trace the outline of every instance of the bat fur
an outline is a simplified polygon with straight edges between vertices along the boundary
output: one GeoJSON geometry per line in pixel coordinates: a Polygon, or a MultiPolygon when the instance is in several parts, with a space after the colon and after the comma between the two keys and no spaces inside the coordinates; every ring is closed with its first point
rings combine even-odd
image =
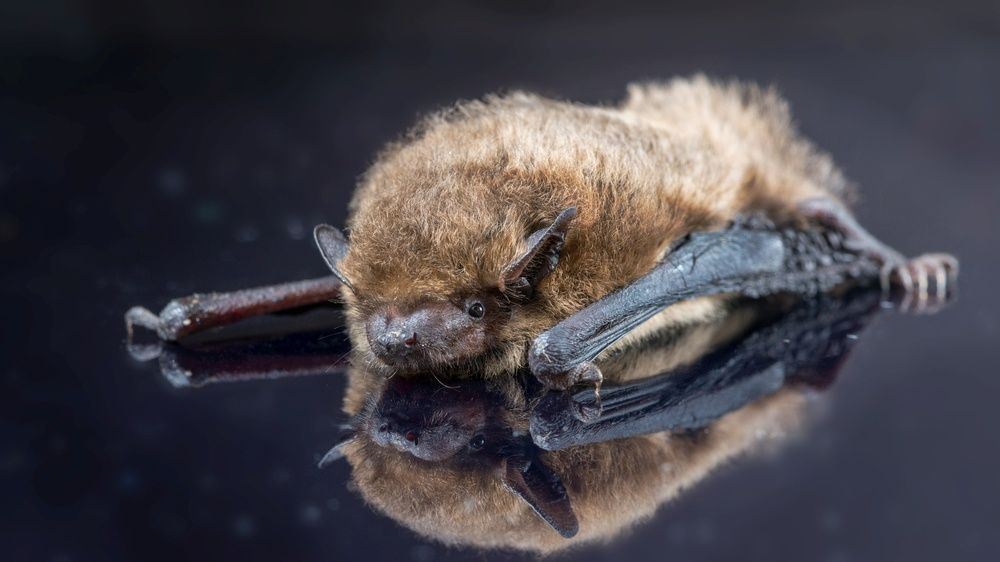
{"type": "MultiPolygon", "coordinates": [[[[693,231],[717,229],[743,213],[762,212],[781,224],[795,219],[797,202],[821,196],[846,204],[851,198],[850,188],[831,160],[796,132],[786,102],[773,91],[748,84],[715,82],[700,76],[667,82],[631,85],[626,100],[618,106],[586,106],[518,92],[460,104],[425,118],[413,131],[386,149],[362,179],[349,208],[350,248],[337,267],[354,290],[344,292],[350,335],[360,363],[381,368],[388,374],[433,368],[439,373],[473,371],[489,378],[513,371],[525,362],[525,353],[533,339],[554,324],[651,270],[677,241],[693,231]],[[377,310],[412,311],[431,301],[458,302],[468,295],[496,292],[499,275],[510,262],[527,249],[529,234],[548,225],[562,210],[576,208],[557,267],[541,281],[532,300],[515,306],[502,320],[491,320],[473,347],[484,350],[456,360],[453,345],[439,353],[431,349],[416,368],[385,365],[373,355],[365,323],[377,310]]],[[[672,306],[632,332],[620,345],[625,345],[669,323],[682,323],[711,314],[718,300],[702,298],[672,306]]]]}

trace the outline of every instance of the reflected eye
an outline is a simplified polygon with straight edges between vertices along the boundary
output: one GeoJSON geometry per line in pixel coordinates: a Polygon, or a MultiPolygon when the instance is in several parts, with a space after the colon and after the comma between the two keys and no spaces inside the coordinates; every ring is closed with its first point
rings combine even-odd
{"type": "Polygon", "coordinates": [[[482,318],[485,314],[486,310],[484,305],[478,301],[471,301],[468,306],[467,311],[470,316],[477,319],[482,318]]]}
{"type": "Polygon", "coordinates": [[[482,449],[486,443],[485,437],[482,435],[475,435],[470,442],[470,447],[476,450],[482,449]]]}

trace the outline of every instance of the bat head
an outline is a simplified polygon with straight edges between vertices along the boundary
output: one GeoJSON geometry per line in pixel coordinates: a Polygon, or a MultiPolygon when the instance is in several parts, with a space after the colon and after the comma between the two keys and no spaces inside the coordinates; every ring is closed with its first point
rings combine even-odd
{"type": "Polygon", "coordinates": [[[441,300],[435,297],[423,297],[403,304],[393,303],[381,305],[367,315],[365,329],[368,345],[374,355],[386,365],[403,372],[415,372],[431,366],[450,365],[462,360],[486,354],[496,343],[497,327],[510,316],[510,309],[499,292],[490,291],[466,296],[441,300]]]}
{"type": "Polygon", "coordinates": [[[510,319],[515,307],[531,301],[539,284],[557,266],[569,223],[576,215],[576,208],[564,209],[548,226],[535,231],[524,240],[524,250],[509,257],[509,261],[486,285],[473,290],[459,289],[447,294],[392,295],[370,294],[362,288],[356,288],[341,270],[340,264],[350,249],[347,239],[335,228],[325,225],[318,226],[315,231],[316,242],[325,260],[335,274],[353,293],[356,301],[364,301],[357,319],[363,324],[368,347],[381,362],[397,371],[412,372],[452,365],[483,356],[496,346],[499,332],[510,319]]]}
{"type": "Polygon", "coordinates": [[[481,450],[502,431],[491,404],[484,398],[485,390],[480,382],[460,383],[452,388],[412,378],[394,377],[388,381],[378,402],[372,402],[361,417],[360,428],[371,441],[381,447],[390,447],[426,461],[437,462],[446,460],[462,453],[470,453],[481,450]]]}

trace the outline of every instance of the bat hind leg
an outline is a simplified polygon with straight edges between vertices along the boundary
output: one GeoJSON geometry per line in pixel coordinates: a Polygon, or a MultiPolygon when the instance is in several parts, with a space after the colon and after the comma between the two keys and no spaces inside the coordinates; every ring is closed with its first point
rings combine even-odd
{"type": "Polygon", "coordinates": [[[850,249],[877,259],[882,263],[880,278],[882,289],[888,295],[894,286],[902,289],[903,295],[900,306],[903,311],[934,312],[949,301],[954,294],[959,268],[958,260],[949,254],[941,253],[930,253],[911,258],[907,258],[879,240],[861,226],[853,215],[844,207],[832,199],[822,197],[804,200],[797,206],[804,217],[834,230],[844,236],[844,245],[850,249]]]}

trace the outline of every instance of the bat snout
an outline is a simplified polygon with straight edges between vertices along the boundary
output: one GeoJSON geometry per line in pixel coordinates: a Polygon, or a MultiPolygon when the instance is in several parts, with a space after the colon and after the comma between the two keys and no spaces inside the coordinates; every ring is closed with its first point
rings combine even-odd
{"type": "Polygon", "coordinates": [[[415,372],[444,364],[453,364],[458,360],[476,355],[486,350],[488,324],[474,318],[463,308],[448,302],[435,302],[414,303],[405,307],[390,305],[370,315],[366,322],[366,335],[372,351],[383,363],[403,372],[415,372]]]}
{"type": "Polygon", "coordinates": [[[433,428],[426,427],[414,420],[401,418],[391,415],[378,420],[369,430],[370,436],[375,443],[383,447],[390,447],[428,461],[440,461],[453,455],[456,449],[454,441],[450,436],[443,436],[433,428]]]}
{"type": "Polygon", "coordinates": [[[377,441],[401,445],[405,448],[408,444],[418,445],[420,440],[421,428],[416,424],[390,419],[386,419],[379,424],[377,441]]]}
{"type": "Polygon", "coordinates": [[[374,353],[388,364],[396,364],[403,360],[410,358],[418,351],[421,340],[417,324],[412,316],[407,316],[390,318],[384,314],[375,314],[368,322],[366,328],[367,337],[374,353]]]}
{"type": "Polygon", "coordinates": [[[380,334],[376,337],[376,343],[380,350],[387,356],[399,358],[403,358],[410,354],[417,345],[418,341],[418,336],[415,332],[391,331],[387,331],[380,334]]]}

